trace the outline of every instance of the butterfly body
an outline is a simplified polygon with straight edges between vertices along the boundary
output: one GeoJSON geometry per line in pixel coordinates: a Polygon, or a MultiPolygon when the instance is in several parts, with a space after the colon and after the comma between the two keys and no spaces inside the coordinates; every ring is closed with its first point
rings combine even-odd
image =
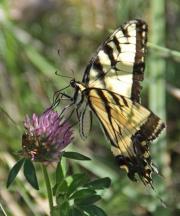
{"type": "Polygon", "coordinates": [[[161,122],[160,118],[140,104],[140,95],[141,87],[140,83],[144,78],[144,73],[145,65],[144,61],[147,38],[147,24],[141,20],[131,20],[116,30],[102,43],[94,57],[90,61],[84,73],[82,82],[71,80],[70,85],[75,89],[72,103],[75,107],[80,124],[80,132],[82,137],[86,137],[91,127],[85,128],[84,126],[87,121],[91,121],[91,113],[93,112],[97,117],[107,138],[111,144],[111,149],[115,157],[120,168],[125,169],[129,178],[135,182],[137,174],[145,185],[150,184],[152,187],[152,173],[157,171],[151,160],[149,149],[150,144],[161,132],[165,125],[161,122]]]}

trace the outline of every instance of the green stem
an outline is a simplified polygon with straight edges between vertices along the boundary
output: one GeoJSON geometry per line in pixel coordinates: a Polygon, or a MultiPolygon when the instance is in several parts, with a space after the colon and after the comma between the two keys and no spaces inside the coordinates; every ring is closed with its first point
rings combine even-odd
{"type": "Polygon", "coordinates": [[[175,50],[169,49],[162,46],[160,46],[156,44],[148,42],[148,47],[149,47],[153,49],[155,50],[153,51],[157,51],[155,52],[159,51],[159,53],[163,56],[167,58],[171,58],[178,62],[180,62],[180,52],[175,50]]]}
{"type": "Polygon", "coordinates": [[[45,165],[42,165],[42,168],[45,181],[47,191],[49,204],[50,212],[50,216],[52,214],[53,206],[53,197],[51,187],[50,181],[47,170],[45,165]]]}
{"type": "Polygon", "coordinates": [[[0,210],[3,214],[4,216],[8,216],[7,215],[0,202],[0,210]]]}

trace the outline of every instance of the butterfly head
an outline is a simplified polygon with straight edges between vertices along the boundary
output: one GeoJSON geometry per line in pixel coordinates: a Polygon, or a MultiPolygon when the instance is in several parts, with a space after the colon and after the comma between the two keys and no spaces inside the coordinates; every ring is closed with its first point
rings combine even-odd
{"type": "Polygon", "coordinates": [[[75,79],[72,79],[70,82],[70,86],[74,88],[78,87],[77,86],[75,79]]]}
{"type": "Polygon", "coordinates": [[[70,85],[71,87],[76,89],[77,90],[83,92],[81,91],[85,90],[86,87],[85,87],[83,83],[76,81],[74,80],[76,79],[72,79],[70,82],[70,85]]]}

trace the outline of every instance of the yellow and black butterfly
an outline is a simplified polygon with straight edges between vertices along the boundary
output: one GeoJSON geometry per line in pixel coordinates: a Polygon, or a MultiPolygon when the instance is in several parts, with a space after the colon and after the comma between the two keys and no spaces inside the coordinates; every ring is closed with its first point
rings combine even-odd
{"type": "Polygon", "coordinates": [[[91,111],[96,115],[106,135],[112,146],[111,148],[114,155],[117,160],[119,166],[127,171],[127,175],[131,180],[136,181],[137,174],[145,185],[150,184],[152,187],[152,179],[151,174],[157,171],[151,160],[149,149],[150,144],[159,134],[164,127],[164,123],[153,113],[140,104],[140,95],[141,87],[140,83],[144,77],[145,62],[144,62],[148,30],[147,25],[144,21],[136,19],[128,22],[118,28],[102,43],[94,56],[90,61],[85,71],[82,82],[71,80],[70,86],[74,88],[75,92],[73,97],[68,96],[60,90],[59,95],[68,97],[72,101],[67,107],[75,106],[80,123],[80,131],[82,136],[86,137],[90,129],[84,126],[86,121],[91,121],[91,111]]]}

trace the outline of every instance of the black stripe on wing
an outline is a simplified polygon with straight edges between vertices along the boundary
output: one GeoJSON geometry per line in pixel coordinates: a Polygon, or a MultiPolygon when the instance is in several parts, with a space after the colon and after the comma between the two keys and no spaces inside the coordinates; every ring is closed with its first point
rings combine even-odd
{"type": "Polygon", "coordinates": [[[145,63],[145,52],[147,40],[148,25],[143,21],[141,20],[140,19],[136,25],[136,48],[135,63],[133,67],[133,82],[131,95],[131,99],[136,101],[139,102],[140,100],[140,93],[142,88],[140,84],[140,81],[143,81],[144,77],[145,63]]]}

